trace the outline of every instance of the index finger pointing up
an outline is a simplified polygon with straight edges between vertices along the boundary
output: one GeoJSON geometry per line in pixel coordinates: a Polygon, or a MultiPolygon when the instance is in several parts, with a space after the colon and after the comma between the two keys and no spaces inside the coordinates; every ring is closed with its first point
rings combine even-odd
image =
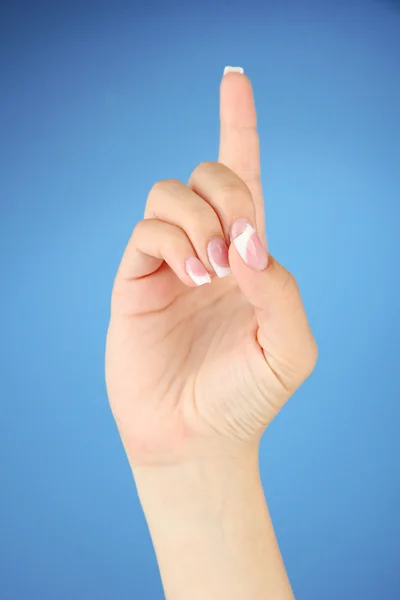
{"type": "Polygon", "coordinates": [[[244,181],[251,191],[254,200],[256,211],[258,232],[263,236],[265,231],[263,202],[260,173],[260,158],[259,139],[257,131],[257,119],[251,83],[240,68],[226,67],[220,86],[220,134],[219,161],[229,167],[244,181]]]}

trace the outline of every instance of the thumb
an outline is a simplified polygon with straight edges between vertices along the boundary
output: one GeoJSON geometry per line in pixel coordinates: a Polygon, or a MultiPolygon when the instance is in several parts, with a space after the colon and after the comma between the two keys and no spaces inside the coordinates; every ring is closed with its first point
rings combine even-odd
{"type": "Polygon", "coordinates": [[[234,224],[231,235],[232,241],[229,251],[229,258],[232,272],[241,291],[253,307],[257,325],[256,338],[263,352],[267,364],[277,377],[290,395],[311,373],[315,365],[317,357],[317,347],[310,329],[297,283],[293,275],[275,260],[267,251],[261,239],[252,226],[241,219],[234,224]]]}

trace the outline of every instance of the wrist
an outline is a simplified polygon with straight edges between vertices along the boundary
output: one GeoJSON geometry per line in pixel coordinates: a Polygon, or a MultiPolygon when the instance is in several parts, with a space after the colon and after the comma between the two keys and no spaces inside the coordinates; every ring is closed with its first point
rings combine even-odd
{"type": "Polygon", "coordinates": [[[220,454],[188,460],[174,464],[159,466],[133,466],[132,470],[140,499],[146,516],[152,513],[166,519],[166,512],[172,517],[174,513],[179,514],[180,520],[206,518],[217,514],[219,519],[222,508],[227,506],[232,499],[240,500],[244,492],[263,495],[260,477],[258,459],[258,447],[252,446],[245,451],[235,455],[220,454]]]}
{"type": "Polygon", "coordinates": [[[166,467],[137,467],[133,470],[140,499],[149,527],[157,557],[167,598],[180,598],[213,599],[225,598],[245,599],[277,598],[287,600],[293,598],[275,536],[265,500],[258,465],[258,451],[253,450],[239,456],[192,461],[166,467]]]}

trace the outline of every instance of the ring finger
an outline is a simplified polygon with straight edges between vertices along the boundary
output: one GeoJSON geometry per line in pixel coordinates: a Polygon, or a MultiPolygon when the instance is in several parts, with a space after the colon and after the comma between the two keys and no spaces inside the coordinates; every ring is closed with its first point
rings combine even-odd
{"type": "Polygon", "coordinates": [[[181,182],[173,180],[165,180],[155,184],[149,194],[145,211],[145,219],[157,219],[178,227],[185,232],[193,247],[199,259],[211,274],[216,273],[220,278],[230,273],[228,257],[228,248],[224,238],[224,233],[218,216],[211,205],[181,182]]]}

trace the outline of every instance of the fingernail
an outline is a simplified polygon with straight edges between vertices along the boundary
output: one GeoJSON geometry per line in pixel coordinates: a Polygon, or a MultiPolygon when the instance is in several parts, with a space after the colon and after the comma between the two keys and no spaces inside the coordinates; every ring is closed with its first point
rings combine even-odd
{"type": "Polygon", "coordinates": [[[186,260],[185,265],[186,271],[195,284],[198,286],[211,282],[211,277],[202,263],[197,257],[191,257],[186,260]]]}
{"type": "Polygon", "coordinates": [[[218,237],[213,237],[209,242],[207,248],[207,252],[209,260],[216,273],[218,277],[222,278],[232,273],[231,272],[228,255],[228,248],[224,240],[218,237]]]}
{"type": "Polygon", "coordinates": [[[235,72],[239,73],[244,74],[244,69],[241,67],[226,66],[224,70],[224,75],[225,75],[230,72],[235,72]]]}
{"type": "Polygon", "coordinates": [[[268,264],[268,254],[264,245],[253,226],[244,218],[239,218],[233,223],[231,231],[231,238],[239,254],[247,266],[255,270],[260,271],[264,270],[268,264]]]}

